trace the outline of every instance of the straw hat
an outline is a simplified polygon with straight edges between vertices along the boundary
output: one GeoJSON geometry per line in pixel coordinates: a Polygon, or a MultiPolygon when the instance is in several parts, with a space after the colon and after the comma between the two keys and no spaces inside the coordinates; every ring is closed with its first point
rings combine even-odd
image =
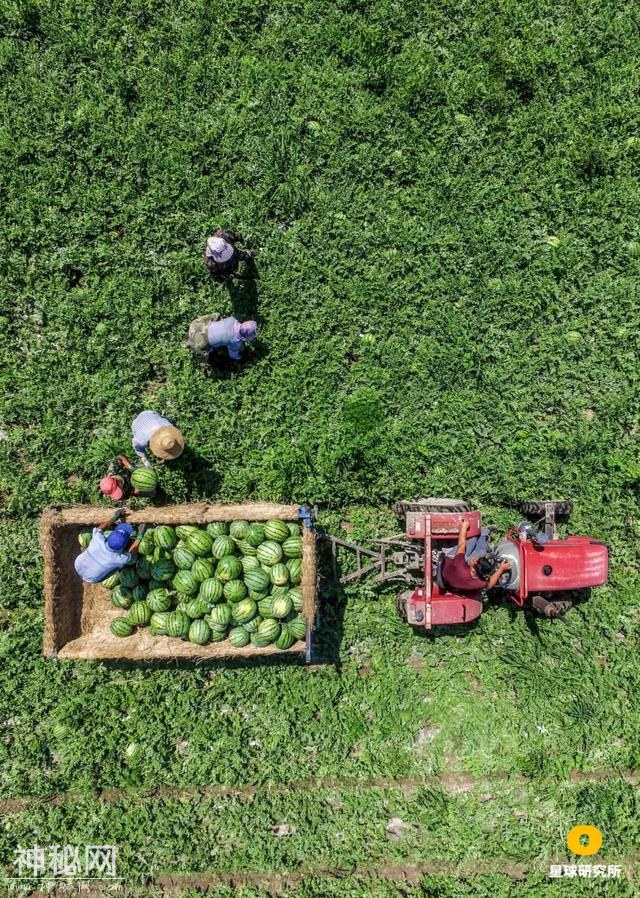
{"type": "Polygon", "coordinates": [[[151,451],[156,457],[169,460],[178,458],[182,453],[184,449],[184,438],[181,432],[175,427],[169,425],[165,425],[158,428],[151,436],[149,442],[149,447],[151,451]]]}

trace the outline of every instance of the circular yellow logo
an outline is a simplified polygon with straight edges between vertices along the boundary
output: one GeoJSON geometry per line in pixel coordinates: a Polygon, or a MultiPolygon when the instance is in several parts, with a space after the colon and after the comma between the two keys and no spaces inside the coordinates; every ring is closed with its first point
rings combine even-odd
{"type": "Polygon", "coordinates": [[[598,852],[602,845],[603,838],[599,829],[593,826],[587,825],[579,825],[571,829],[567,835],[567,847],[572,853],[584,856],[592,855],[598,852]],[[582,843],[586,840],[586,844],[582,843]]]}

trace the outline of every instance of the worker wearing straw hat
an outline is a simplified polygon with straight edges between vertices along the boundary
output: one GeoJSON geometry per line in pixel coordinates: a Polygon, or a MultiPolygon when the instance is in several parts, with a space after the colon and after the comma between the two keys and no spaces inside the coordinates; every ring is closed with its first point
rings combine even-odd
{"type": "Polygon", "coordinates": [[[238,233],[225,229],[218,229],[208,238],[205,253],[205,263],[209,271],[216,281],[223,284],[236,275],[241,262],[247,262],[253,257],[249,250],[241,250],[235,245],[243,240],[238,233]]]}
{"type": "Polygon", "coordinates": [[[184,449],[184,438],[182,434],[174,425],[172,421],[151,410],[145,410],[138,415],[132,423],[132,440],[134,451],[148,465],[146,454],[147,447],[154,456],[163,461],[173,460],[179,457],[184,449]]]}

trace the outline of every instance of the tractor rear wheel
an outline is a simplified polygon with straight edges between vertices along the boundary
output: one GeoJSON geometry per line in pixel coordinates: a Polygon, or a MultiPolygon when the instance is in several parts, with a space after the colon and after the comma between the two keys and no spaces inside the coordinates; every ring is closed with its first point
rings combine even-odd
{"type": "MultiPolygon", "coordinates": [[[[543,501],[520,502],[519,507],[521,513],[530,518],[539,519],[545,516],[546,509],[545,507],[547,503],[543,501]]],[[[564,518],[568,518],[573,510],[573,506],[570,501],[560,500],[550,500],[550,504],[553,505],[556,519],[564,518]]]]}
{"type": "Polygon", "coordinates": [[[423,498],[413,501],[406,500],[397,502],[395,506],[395,510],[396,514],[399,519],[404,519],[407,512],[440,513],[463,513],[471,511],[470,504],[460,499],[442,498],[435,498],[423,498]]]}

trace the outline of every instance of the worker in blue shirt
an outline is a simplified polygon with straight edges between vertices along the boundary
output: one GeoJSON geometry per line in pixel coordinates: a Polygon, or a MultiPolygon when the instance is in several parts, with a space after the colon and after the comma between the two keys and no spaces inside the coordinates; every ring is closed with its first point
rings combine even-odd
{"type": "Polygon", "coordinates": [[[235,361],[240,361],[245,348],[245,343],[253,342],[257,334],[257,323],[252,320],[241,322],[232,316],[221,319],[216,313],[194,320],[190,326],[187,345],[192,352],[203,356],[216,349],[226,349],[228,356],[235,361]]]}
{"type": "Polygon", "coordinates": [[[146,525],[142,523],[135,538],[133,525],[122,522],[118,523],[109,535],[105,537],[104,531],[123,518],[125,513],[123,509],[119,509],[111,518],[93,529],[91,543],[76,559],[74,565],[76,571],[84,581],[93,584],[101,582],[115,572],[125,567],[132,559],[132,553],[135,552],[146,529],[146,525]]]}

